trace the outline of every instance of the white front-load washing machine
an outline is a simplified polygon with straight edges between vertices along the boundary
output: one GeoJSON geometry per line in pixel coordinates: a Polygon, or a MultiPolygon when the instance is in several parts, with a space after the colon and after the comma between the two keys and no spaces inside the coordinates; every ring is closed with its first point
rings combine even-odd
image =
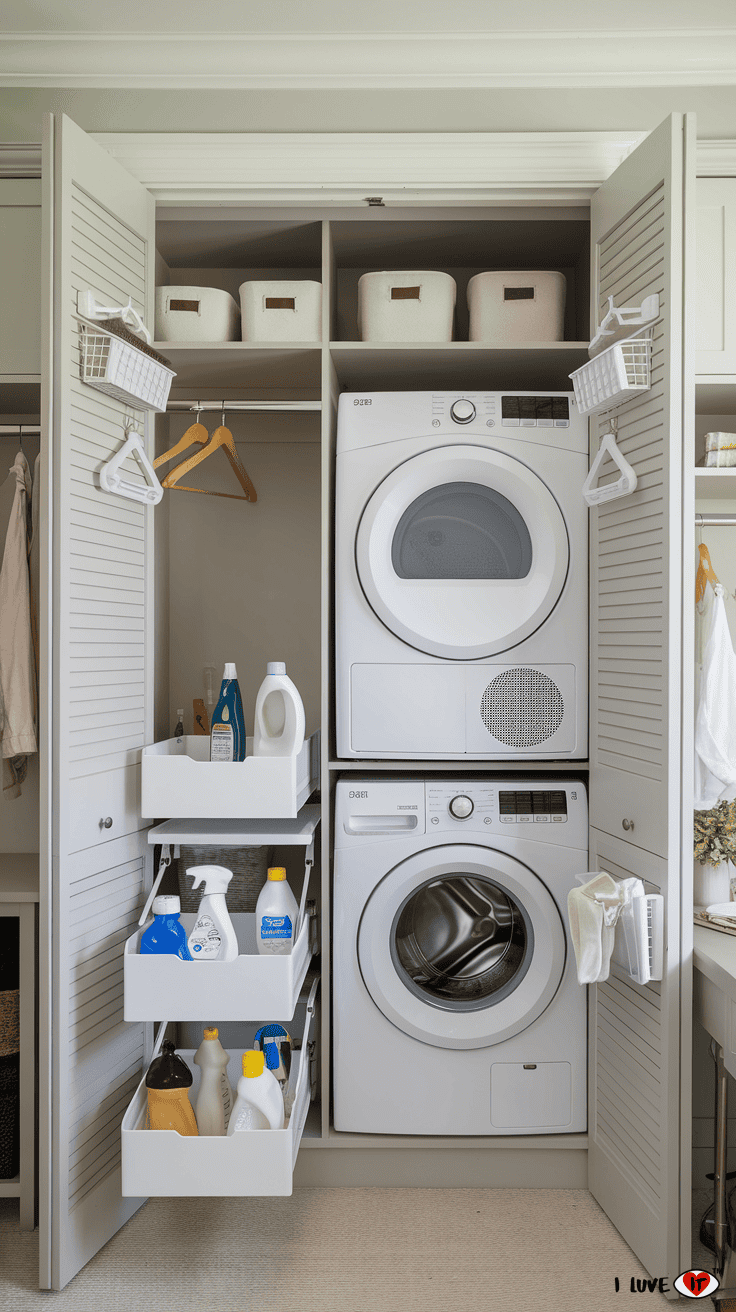
{"type": "Polygon", "coordinates": [[[588,470],[587,422],[577,411],[572,393],[508,392],[342,394],[339,401],[336,463],[335,598],[337,752],[340,758],[584,758],[587,754],[587,509],[580,492],[588,470]]]}
{"type": "Polygon", "coordinates": [[[509,1135],[577,1132],[586,1130],[586,989],[579,985],[568,933],[567,894],[587,868],[587,801],[583,783],[556,779],[339,779],[336,790],[333,949],[333,1035],[334,1123],[336,1131],[438,1135],[509,1135]]]}

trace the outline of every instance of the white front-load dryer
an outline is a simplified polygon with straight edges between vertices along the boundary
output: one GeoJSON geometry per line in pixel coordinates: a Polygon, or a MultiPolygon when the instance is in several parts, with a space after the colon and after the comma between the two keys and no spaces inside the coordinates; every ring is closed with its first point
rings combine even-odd
{"type": "Polygon", "coordinates": [[[587,421],[578,414],[572,393],[342,393],[338,412],[335,551],[336,723],[339,758],[461,759],[586,757],[587,753],[587,511],[581,493],[588,466],[587,421]]]}
{"type": "Polygon", "coordinates": [[[583,783],[553,779],[473,779],[342,779],[337,782],[335,817],[333,959],[333,1030],[334,1128],[339,1131],[397,1134],[507,1135],[578,1132],[586,1130],[586,989],[578,984],[568,932],[567,894],[587,868],[587,801],[583,783]]]}

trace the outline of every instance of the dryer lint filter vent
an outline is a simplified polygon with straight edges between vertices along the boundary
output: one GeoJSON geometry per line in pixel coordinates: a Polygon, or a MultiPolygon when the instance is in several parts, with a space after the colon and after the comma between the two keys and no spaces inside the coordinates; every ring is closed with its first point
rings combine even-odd
{"type": "Polygon", "coordinates": [[[485,689],[480,704],[480,716],[487,730],[496,740],[510,747],[530,748],[545,742],[558,731],[564,717],[564,700],[558,687],[549,677],[537,670],[521,667],[508,670],[496,677],[485,689]]]}

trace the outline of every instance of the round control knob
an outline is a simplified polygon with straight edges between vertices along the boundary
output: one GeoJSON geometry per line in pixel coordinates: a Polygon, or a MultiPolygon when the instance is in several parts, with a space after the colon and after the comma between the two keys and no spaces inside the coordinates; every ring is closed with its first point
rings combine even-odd
{"type": "Polygon", "coordinates": [[[453,798],[449,804],[450,813],[456,818],[461,819],[465,819],[469,817],[474,809],[474,805],[472,801],[469,797],[460,795],[453,798]]]}
{"type": "Polygon", "coordinates": [[[450,411],[451,417],[455,423],[464,424],[470,422],[475,418],[476,412],[475,406],[469,400],[463,399],[459,399],[452,404],[450,411]]]}

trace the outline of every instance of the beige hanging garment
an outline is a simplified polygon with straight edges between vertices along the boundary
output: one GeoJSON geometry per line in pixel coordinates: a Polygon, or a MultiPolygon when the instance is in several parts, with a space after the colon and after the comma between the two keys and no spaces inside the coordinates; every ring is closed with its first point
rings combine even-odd
{"type": "Polygon", "coordinates": [[[15,484],[0,573],[0,734],[2,738],[3,788],[17,798],[27,770],[27,755],[38,750],[34,723],[35,707],[35,662],[32,637],[30,600],[28,515],[31,493],[31,474],[27,459],[22,452],[18,452],[8,481],[15,484]]]}

